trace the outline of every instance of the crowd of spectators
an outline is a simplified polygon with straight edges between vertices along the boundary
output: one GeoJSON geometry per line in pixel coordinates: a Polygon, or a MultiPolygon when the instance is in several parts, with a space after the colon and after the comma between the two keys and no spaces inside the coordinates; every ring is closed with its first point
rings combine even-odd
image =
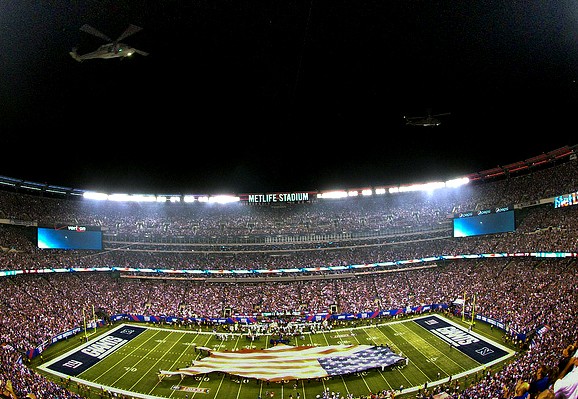
{"type": "MultiPolygon", "coordinates": [[[[230,208],[201,205],[96,203],[0,191],[0,219],[49,223],[71,223],[101,226],[108,236],[119,235],[134,241],[125,247],[114,240],[106,241],[104,251],[41,250],[35,247],[33,227],[0,223],[0,270],[21,270],[80,267],[136,267],[158,269],[238,270],[281,269],[368,264],[443,255],[548,252],[575,252],[578,245],[577,206],[554,209],[548,198],[578,190],[578,169],[576,161],[571,161],[508,179],[483,183],[458,191],[442,190],[439,196],[426,197],[419,193],[360,200],[295,204],[280,208],[236,204],[230,208]],[[454,212],[517,204],[516,231],[468,238],[452,238],[449,218],[454,212]],[[361,233],[375,230],[385,233],[331,243],[321,238],[295,244],[269,244],[264,240],[257,245],[222,246],[231,236],[304,235],[315,237],[344,232],[361,233]],[[159,239],[142,244],[142,237],[174,236],[217,237],[216,244],[203,243],[198,251],[159,239]]],[[[543,258],[531,256],[511,256],[499,258],[436,260],[419,267],[396,265],[357,272],[312,272],[299,274],[299,278],[276,279],[267,277],[178,279],[107,272],[20,274],[0,278],[0,393],[9,380],[18,398],[34,393],[38,399],[82,397],[35,373],[17,359],[57,334],[83,324],[83,310],[95,308],[106,315],[133,314],[182,317],[220,317],[227,308],[232,314],[249,315],[258,312],[321,313],[336,305],[341,314],[404,308],[426,304],[448,304],[461,296],[465,288],[477,294],[477,313],[505,323],[507,335],[523,334],[532,338],[529,346],[504,368],[487,374],[466,387],[453,384],[444,387],[454,398],[515,398],[523,389],[535,398],[544,385],[551,388],[567,363],[562,363],[563,352],[576,347],[577,288],[575,280],[578,270],[576,258],[543,258]]],[[[438,386],[421,395],[434,395],[438,386]]]]}

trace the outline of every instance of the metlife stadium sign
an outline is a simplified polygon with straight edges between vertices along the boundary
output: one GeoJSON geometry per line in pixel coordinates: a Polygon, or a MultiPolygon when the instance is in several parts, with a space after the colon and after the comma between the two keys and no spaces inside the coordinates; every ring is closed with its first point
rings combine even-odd
{"type": "Polygon", "coordinates": [[[262,204],[285,203],[292,203],[309,202],[313,197],[314,193],[306,192],[292,192],[288,193],[275,193],[253,194],[244,194],[239,198],[251,204],[262,204]]]}

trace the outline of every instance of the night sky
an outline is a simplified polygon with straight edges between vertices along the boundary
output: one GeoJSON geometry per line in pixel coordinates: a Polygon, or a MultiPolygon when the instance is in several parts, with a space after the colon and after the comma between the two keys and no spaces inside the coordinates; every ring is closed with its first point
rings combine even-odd
{"type": "Polygon", "coordinates": [[[53,0],[5,2],[0,3],[0,175],[64,186],[109,192],[170,193],[235,193],[352,188],[447,179],[526,159],[577,142],[574,126],[578,106],[578,8],[573,1],[546,0],[504,1],[244,0],[151,1],[53,0]],[[144,28],[121,41],[150,54],[124,59],[76,61],[68,54],[74,46],[80,55],[94,50],[106,41],[79,30],[86,23],[115,40],[131,23],[144,28]],[[442,125],[434,127],[407,127],[404,117],[428,114],[451,113],[440,118],[442,125]]]}

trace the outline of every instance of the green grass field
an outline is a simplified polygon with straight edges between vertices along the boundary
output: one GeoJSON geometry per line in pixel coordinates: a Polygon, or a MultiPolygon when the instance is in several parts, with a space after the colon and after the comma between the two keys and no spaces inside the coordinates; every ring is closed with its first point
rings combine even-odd
{"type": "Polygon", "coordinates": [[[195,348],[202,346],[211,348],[216,351],[227,350],[237,350],[250,347],[268,348],[270,336],[263,336],[256,342],[249,341],[241,334],[232,334],[229,340],[221,341],[210,331],[195,331],[189,328],[178,328],[158,327],[152,324],[126,323],[126,327],[137,326],[146,330],[74,377],[49,367],[59,361],[64,362],[68,356],[111,332],[112,328],[102,328],[85,343],[73,338],[64,343],[55,345],[43,354],[43,363],[39,365],[38,371],[77,386],[77,381],[89,389],[84,388],[87,397],[99,397],[101,390],[116,392],[128,398],[171,398],[248,399],[266,398],[266,392],[276,399],[300,398],[304,399],[315,398],[325,390],[339,392],[344,396],[350,392],[355,398],[373,392],[403,388],[402,394],[410,394],[427,382],[429,387],[448,382],[451,375],[453,381],[491,366],[501,364],[514,354],[513,350],[495,342],[495,337],[477,330],[469,333],[463,324],[448,322],[464,331],[505,350],[508,354],[487,364],[480,363],[416,323],[417,318],[405,318],[399,320],[353,328],[344,328],[293,338],[290,345],[319,345],[356,344],[387,345],[397,353],[409,359],[408,365],[384,371],[377,369],[346,375],[278,383],[242,378],[220,372],[191,376],[167,376],[159,378],[159,370],[175,370],[189,366],[202,355],[195,348]]]}

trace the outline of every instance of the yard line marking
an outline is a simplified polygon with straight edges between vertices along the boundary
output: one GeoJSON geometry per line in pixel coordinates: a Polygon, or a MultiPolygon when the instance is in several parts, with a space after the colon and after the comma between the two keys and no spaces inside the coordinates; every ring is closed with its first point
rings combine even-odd
{"type": "MultiPolygon", "coordinates": [[[[325,393],[327,390],[326,383],[325,385],[325,380],[323,377],[321,380],[323,385],[323,389],[325,393]]],[[[316,345],[313,342],[312,338],[313,334],[312,333],[309,337],[312,345],[316,345]]],[[[323,337],[327,344],[327,339],[325,335],[325,332],[322,332],[323,337]]]]}
{"type": "MultiPolygon", "coordinates": [[[[400,338],[406,342],[414,348],[426,358],[430,358],[429,357],[425,355],[422,351],[409,340],[404,337],[405,336],[400,336],[400,338]]],[[[417,362],[412,362],[413,366],[417,368],[425,377],[427,382],[431,379],[427,375],[416,363],[417,362]]],[[[436,365],[436,367],[445,373],[445,371],[440,368],[440,367],[436,365]]],[[[408,328],[408,329],[412,334],[416,335],[415,333],[408,328]]],[[[396,330],[392,328],[393,331],[399,331],[397,330],[396,330]]],[[[403,326],[406,327],[407,329],[407,326],[403,326]]]]}
{"type": "Polygon", "coordinates": [[[341,379],[342,379],[343,385],[344,385],[348,395],[350,394],[350,392],[343,376],[344,375],[340,375],[341,379]]]}
{"type": "Polygon", "coordinates": [[[301,383],[302,385],[303,399],[306,399],[305,388],[304,382],[302,379],[301,383]]]}
{"type": "MultiPolygon", "coordinates": [[[[448,356],[442,351],[440,350],[420,335],[417,335],[418,338],[434,349],[457,366],[464,371],[466,370],[463,366],[458,363],[452,358],[448,356]]],[[[425,331],[427,331],[431,334],[432,333],[422,327],[418,325],[420,327],[425,331]]],[[[409,327],[405,326],[404,326],[407,330],[412,331],[409,327]]],[[[449,376],[445,371],[440,369],[442,371],[448,376],[449,376]]],[[[474,360],[476,363],[480,364],[475,359],[471,359],[474,360]]],[[[420,353],[422,353],[423,354],[424,353],[420,351],[420,353]]]]}
{"type": "MultiPolygon", "coordinates": [[[[201,388],[200,387],[203,381],[202,377],[197,386],[197,388],[201,388]]],[[[205,343],[204,347],[205,346],[207,346],[211,338],[210,336],[205,343]]],[[[201,356],[201,352],[200,351],[195,359],[196,360],[201,356]]]]}
{"type": "MultiPolygon", "coordinates": [[[[101,377],[110,371],[115,367],[127,357],[135,352],[144,345],[156,336],[161,331],[158,331],[138,346],[136,347],[125,356],[114,364],[114,365],[106,370],[98,376],[92,380],[95,382],[99,380],[101,377]]],[[[83,372],[81,375],[84,374],[83,372]]]]}
{"type": "MultiPolygon", "coordinates": [[[[407,383],[411,385],[411,383],[405,375],[401,370],[395,370],[398,371],[403,378],[407,381],[407,383]]],[[[385,337],[387,337],[387,336],[380,328],[376,327],[379,332],[385,337]]],[[[403,353],[398,349],[400,348],[397,348],[400,354],[403,353]]],[[[389,326],[388,324],[384,326],[389,326]]],[[[423,371],[422,372],[423,374],[423,371]]],[[[393,387],[392,388],[393,390],[393,387]]],[[[406,391],[407,393],[407,390],[406,391]]]]}
{"type": "MultiPolygon", "coordinates": [[[[359,375],[363,381],[367,388],[369,392],[373,392],[372,391],[368,384],[366,380],[363,376],[362,373],[359,373],[359,375]]],[[[354,337],[358,344],[361,344],[357,336],[357,334],[353,334],[354,337]]],[[[346,384],[346,389],[348,392],[349,394],[349,391],[346,384]]],[[[343,380],[343,377],[342,378],[343,380]]]]}
{"type": "MultiPolygon", "coordinates": [[[[212,336],[209,336],[205,342],[203,346],[207,346],[212,336]]],[[[185,375],[182,375],[180,381],[179,380],[179,385],[180,385],[185,377],[185,375]]],[[[199,389],[203,381],[202,379],[202,377],[197,386],[199,389]]],[[[179,359],[175,360],[175,361],[171,367],[172,369],[180,358],[179,356],[179,359]]],[[[199,352],[198,352],[196,357],[195,360],[198,359],[201,353],[199,352]]],[[[172,391],[170,395],[169,396],[170,399],[176,391],[172,391]]],[[[201,335],[197,335],[194,340],[195,340],[201,335]]]]}
{"type": "MultiPolygon", "coordinates": [[[[263,387],[263,381],[261,381],[260,384],[260,389],[259,393],[260,397],[262,395],[263,387]]],[[[265,339],[265,349],[267,349],[269,344],[269,340],[265,339]]],[[[264,336],[269,336],[269,334],[268,334],[264,336]]],[[[312,339],[310,335],[310,340],[312,339]]]]}
{"type": "MultiPolygon", "coordinates": [[[[384,373],[380,370],[378,370],[379,373],[382,378],[389,388],[393,390],[393,388],[389,382],[385,377],[384,373]]],[[[366,329],[365,331],[366,335],[371,338],[372,341],[375,345],[375,340],[370,336],[368,331],[366,329]]],[[[379,329],[378,327],[375,328],[379,329]]]]}
{"type": "MultiPolygon", "coordinates": [[[[127,370],[115,380],[113,382],[111,385],[113,385],[113,386],[129,372],[128,370],[127,370]]],[[[133,367],[137,365],[147,357],[144,356],[142,357],[140,357],[138,361],[134,364],[133,363],[133,367]]],[[[151,351],[153,351],[164,342],[158,342],[151,351]]],[[[173,334],[173,332],[171,332],[165,337],[167,337],[173,334]]],[[[116,363],[120,363],[120,361],[116,363]]]]}
{"type": "MultiPolygon", "coordinates": [[[[143,372],[142,376],[128,389],[131,390],[149,373],[153,367],[167,355],[170,350],[172,350],[175,345],[180,342],[180,340],[183,336],[182,334],[181,337],[176,340],[170,348],[168,352],[167,350],[162,356],[158,358],[152,366],[144,373],[143,372]]],[[[166,337],[168,338],[172,333],[172,332],[166,337]]]]}
{"type": "MultiPolygon", "coordinates": [[[[240,378],[241,384],[240,382],[238,392],[236,398],[238,399],[240,396],[241,390],[243,385],[242,380],[243,382],[243,378],[241,377],[240,376],[241,380],[240,378]]],[[[239,344],[239,341],[241,337],[241,335],[240,334],[237,338],[237,341],[236,341],[234,346],[233,349],[236,350],[239,344]]]]}
{"type": "Polygon", "coordinates": [[[218,386],[214,397],[217,398],[218,396],[218,392],[219,392],[224,380],[226,374],[224,372],[221,380],[221,381],[218,386]]]}

